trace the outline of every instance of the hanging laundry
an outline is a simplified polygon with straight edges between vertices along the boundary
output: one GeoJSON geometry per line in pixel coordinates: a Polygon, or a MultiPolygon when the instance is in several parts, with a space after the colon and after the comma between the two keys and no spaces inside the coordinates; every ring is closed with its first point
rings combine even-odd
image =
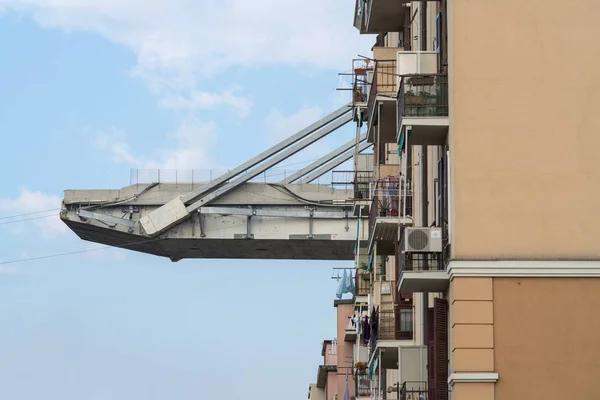
{"type": "MultiPolygon", "coordinates": [[[[345,273],[347,293],[351,293],[353,296],[355,292],[355,286],[353,277],[352,272],[348,272],[346,275],[345,273]]],[[[345,270],[344,270],[345,272],[347,271],[345,270]]]]}
{"type": "Polygon", "coordinates": [[[366,316],[363,319],[362,323],[363,339],[363,345],[367,346],[369,344],[370,336],[370,331],[369,318],[370,317],[366,316]]]}
{"type": "Polygon", "coordinates": [[[347,281],[347,272],[348,271],[344,270],[342,280],[341,278],[340,284],[336,293],[336,298],[341,299],[343,294],[348,292],[347,281]]]}
{"type": "Polygon", "coordinates": [[[342,278],[340,282],[340,284],[336,293],[336,298],[341,299],[343,294],[348,293],[350,293],[354,295],[355,287],[352,277],[352,273],[348,273],[347,270],[344,270],[342,278]]]}

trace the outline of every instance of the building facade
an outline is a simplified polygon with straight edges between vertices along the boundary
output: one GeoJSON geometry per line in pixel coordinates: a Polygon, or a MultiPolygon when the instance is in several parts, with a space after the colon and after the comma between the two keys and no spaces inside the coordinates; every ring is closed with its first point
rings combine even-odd
{"type": "Polygon", "coordinates": [[[357,231],[369,231],[367,246],[357,240],[353,323],[349,324],[343,339],[353,345],[354,398],[456,400],[600,398],[595,379],[600,370],[596,361],[600,351],[594,339],[600,331],[591,314],[600,304],[600,246],[597,242],[600,167],[592,153],[600,149],[600,122],[593,113],[600,104],[600,75],[594,70],[600,54],[595,43],[600,27],[595,21],[600,12],[600,1],[582,0],[576,7],[540,0],[455,0],[421,1],[356,0],[354,26],[363,34],[377,34],[371,57],[353,60],[351,87],[357,134],[365,133],[374,150],[372,154],[356,154],[354,164],[354,214],[369,219],[357,231]]]}

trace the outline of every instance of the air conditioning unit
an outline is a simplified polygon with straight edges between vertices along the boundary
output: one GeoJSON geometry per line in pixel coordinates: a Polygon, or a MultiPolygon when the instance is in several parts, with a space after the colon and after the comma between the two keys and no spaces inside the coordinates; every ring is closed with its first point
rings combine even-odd
{"type": "Polygon", "coordinates": [[[402,248],[404,252],[442,252],[442,228],[420,227],[405,227],[403,234],[403,244],[402,248]]]}

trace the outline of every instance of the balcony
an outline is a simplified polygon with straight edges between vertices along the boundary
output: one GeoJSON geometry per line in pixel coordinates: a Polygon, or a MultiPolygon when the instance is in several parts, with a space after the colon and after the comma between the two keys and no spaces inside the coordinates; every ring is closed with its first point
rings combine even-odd
{"type": "Polygon", "coordinates": [[[354,174],[353,190],[354,188],[354,215],[358,217],[358,210],[362,208],[362,215],[366,216],[369,214],[372,201],[370,195],[371,187],[375,179],[375,173],[372,171],[356,171],[354,174]]]}
{"type": "Polygon", "coordinates": [[[369,89],[369,75],[373,74],[374,66],[372,61],[368,59],[354,59],[353,62],[352,72],[353,76],[352,84],[353,92],[353,106],[366,106],[369,89]]]}
{"type": "Polygon", "coordinates": [[[371,389],[371,382],[368,377],[368,374],[364,371],[357,371],[355,375],[355,397],[370,397],[372,392],[371,389]]]}
{"type": "Polygon", "coordinates": [[[360,58],[358,59],[353,59],[351,72],[343,72],[338,74],[338,83],[337,90],[350,91],[352,92],[352,104],[354,109],[353,118],[354,122],[362,121],[366,121],[367,117],[363,110],[367,107],[367,98],[369,93],[370,81],[370,76],[372,76],[374,68],[374,62],[370,59],[360,58]]]}
{"type": "MultiPolygon", "coordinates": [[[[411,303],[399,306],[395,306],[395,310],[373,310],[370,315],[370,328],[371,334],[369,342],[369,359],[372,360],[377,348],[385,347],[389,347],[390,344],[385,345],[385,341],[396,341],[400,340],[409,341],[413,341],[414,325],[414,310],[411,303]]],[[[386,352],[382,367],[393,365],[397,365],[398,359],[398,352],[386,352]]],[[[398,343],[393,343],[390,347],[397,347],[398,343]]]]}
{"type": "Polygon", "coordinates": [[[329,373],[337,373],[337,366],[333,365],[320,365],[318,368],[317,381],[316,386],[319,388],[325,388],[327,381],[329,373]]]}
{"type": "Polygon", "coordinates": [[[396,177],[391,176],[379,180],[373,193],[373,198],[370,209],[369,228],[370,241],[369,242],[369,249],[376,242],[394,242],[398,240],[398,233],[400,226],[412,225],[412,190],[410,186],[410,182],[400,190],[400,179],[396,177]]]}
{"type": "Polygon", "coordinates": [[[405,75],[401,77],[397,103],[398,129],[397,142],[402,144],[407,127],[410,127],[410,145],[444,145],[448,134],[449,118],[448,76],[439,74],[420,74],[418,75],[405,75]]]}
{"type": "MultiPolygon", "coordinates": [[[[390,60],[376,59],[375,66],[367,100],[367,107],[365,113],[370,123],[368,132],[367,141],[371,143],[376,142],[378,129],[379,129],[379,142],[393,143],[396,130],[396,113],[399,82],[397,70],[397,64],[396,60],[390,60]],[[378,102],[382,103],[380,113],[375,106],[378,102]]],[[[394,54],[397,54],[397,48],[394,48],[394,54]]]]}
{"type": "Polygon", "coordinates": [[[371,351],[375,350],[378,341],[413,340],[413,331],[414,327],[413,323],[414,311],[412,305],[402,305],[393,310],[388,310],[376,311],[371,313],[371,335],[370,337],[371,351]]]}
{"type": "Polygon", "coordinates": [[[367,34],[391,32],[397,32],[402,31],[405,19],[405,14],[410,11],[405,5],[406,1],[394,0],[395,1],[385,0],[356,0],[354,20],[354,26],[359,30],[361,34],[367,34]]]}
{"type": "Polygon", "coordinates": [[[364,269],[358,269],[355,278],[355,293],[357,297],[362,296],[368,296],[371,292],[371,274],[364,269]]]}
{"type": "Polygon", "coordinates": [[[413,381],[415,382],[403,382],[399,390],[399,400],[428,400],[427,382],[413,381]]]}
{"type": "Polygon", "coordinates": [[[405,293],[444,292],[447,288],[449,284],[449,279],[444,263],[443,253],[401,253],[398,258],[398,265],[400,277],[398,284],[398,292],[405,293]]]}
{"type": "Polygon", "coordinates": [[[353,324],[352,317],[349,317],[348,322],[348,324],[345,330],[345,332],[344,341],[349,342],[353,342],[356,340],[357,334],[357,330],[355,325],[353,324]]]}
{"type": "Polygon", "coordinates": [[[380,311],[379,316],[379,323],[377,336],[377,340],[413,340],[413,309],[411,305],[407,307],[398,308],[394,311],[380,311]]]}

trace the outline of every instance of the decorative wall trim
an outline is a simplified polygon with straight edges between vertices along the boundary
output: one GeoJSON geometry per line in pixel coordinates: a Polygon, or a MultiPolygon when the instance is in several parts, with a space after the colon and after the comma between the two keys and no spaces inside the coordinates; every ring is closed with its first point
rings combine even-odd
{"type": "Polygon", "coordinates": [[[499,377],[498,373],[489,372],[475,373],[465,373],[459,372],[457,373],[452,373],[448,378],[448,384],[451,386],[457,383],[496,383],[499,377]]]}
{"type": "Polygon", "coordinates": [[[574,260],[572,261],[451,261],[447,269],[450,279],[457,277],[559,277],[563,278],[574,277],[600,277],[600,261],[580,261],[574,260]]]}

